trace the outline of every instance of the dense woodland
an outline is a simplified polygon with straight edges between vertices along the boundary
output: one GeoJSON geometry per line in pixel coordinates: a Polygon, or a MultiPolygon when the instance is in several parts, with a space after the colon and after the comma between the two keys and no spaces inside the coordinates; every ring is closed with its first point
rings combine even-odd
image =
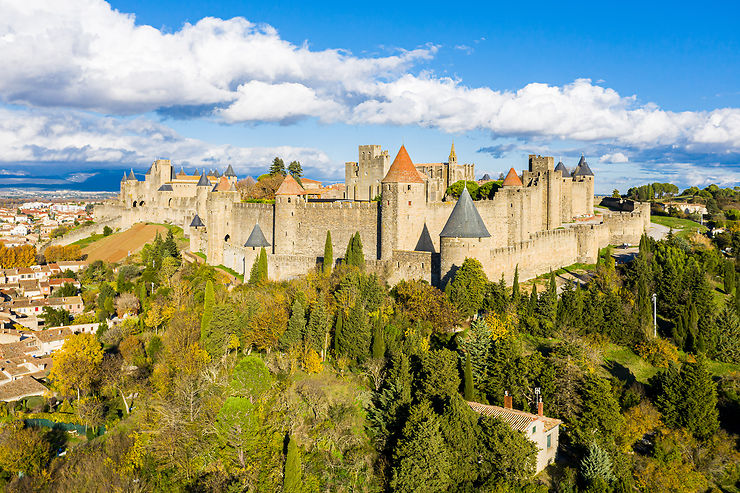
{"type": "Polygon", "coordinates": [[[583,491],[737,491],[740,482],[737,415],[740,410],[740,301],[737,264],[702,237],[689,241],[673,236],[658,242],[643,237],[636,259],[617,266],[608,249],[580,275],[585,283],[557,282],[565,270],[525,284],[488,280],[476,260],[467,259],[444,292],[418,280],[390,286],[363,271],[362,240],[357,233],[336,265],[329,240],[324,267],[287,283],[267,280],[264,255],[257,258],[248,283],[232,285],[220,271],[204,264],[182,262],[173,234],[147,245],[134,262],[115,266],[96,262],[80,273],[88,320],[121,319],[112,329],[102,323],[96,335],[73,335],[56,355],[49,380],[57,397],[28,399],[2,408],[0,467],[7,491],[282,491],[286,492],[583,491]],[[499,419],[475,414],[465,400],[502,405],[505,390],[513,396],[515,408],[533,411],[534,389],[540,387],[547,415],[563,420],[559,461],[533,479],[535,446],[499,419]],[[75,437],[57,429],[30,426],[29,417],[87,425],[87,436],[75,437]],[[615,350],[632,355],[650,375],[635,374],[627,363],[609,355],[615,350]],[[653,337],[652,294],[657,293],[658,337],[653,337]]]}

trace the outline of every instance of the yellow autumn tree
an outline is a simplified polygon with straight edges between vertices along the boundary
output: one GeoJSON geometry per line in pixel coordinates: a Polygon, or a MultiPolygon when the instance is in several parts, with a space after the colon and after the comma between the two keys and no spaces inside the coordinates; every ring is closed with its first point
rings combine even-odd
{"type": "Polygon", "coordinates": [[[61,350],[53,356],[53,366],[49,376],[55,389],[64,395],[75,392],[79,401],[81,394],[85,394],[90,391],[91,386],[98,372],[104,354],[101,346],[94,334],[76,334],[67,338],[61,350]]]}

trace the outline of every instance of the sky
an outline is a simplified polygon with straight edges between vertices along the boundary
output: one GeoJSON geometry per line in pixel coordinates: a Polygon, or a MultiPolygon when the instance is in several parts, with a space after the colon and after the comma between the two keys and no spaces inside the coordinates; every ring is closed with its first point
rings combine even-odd
{"type": "Polygon", "coordinates": [[[344,162],[357,160],[357,145],[379,144],[393,156],[404,143],[415,162],[446,162],[453,140],[459,161],[475,163],[477,176],[525,168],[528,154],[552,155],[572,168],[583,153],[596,175],[597,193],[657,181],[680,185],[740,185],[740,33],[735,24],[740,15],[738,2],[480,2],[294,2],[194,1],[0,0],[0,185],[116,191],[124,169],[142,174],[155,158],[168,158],[185,169],[234,167],[239,176],[263,174],[274,156],[301,161],[307,176],[329,182],[343,181],[344,162]]]}

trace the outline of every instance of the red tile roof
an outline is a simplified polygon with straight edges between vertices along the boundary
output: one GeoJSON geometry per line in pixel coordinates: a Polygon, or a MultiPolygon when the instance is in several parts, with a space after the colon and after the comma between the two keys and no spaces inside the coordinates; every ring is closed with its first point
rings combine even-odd
{"type": "Polygon", "coordinates": [[[397,155],[382,182],[385,183],[424,183],[424,182],[413,163],[404,145],[402,145],[397,155]]]}
{"type": "Polygon", "coordinates": [[[275,195],[301,195],[305,194],[305,189],[294,179],[292,175],[288,174],[280,186],[275,193],[275,195]]]}
{"type": "Polygon", "coordinates": [[[480,414],[500,418],[516,430],[522,432],[526,431],[531,423],[538,420],[544,423],[544,431],[546,432],[563,422],[560,420],[523,411],[473,402],[468,402],[471,409],[480,414]]]}
{"type": "Polygon", "coordinates": [[[227,177],[225,176],[221,176],[219,182],[216,187],[214,191],[228,191],[231,189],[231,185],[227,177]]]}
{"type": "Polygon", "coordinates": [[[504,186],[522,186],[523,184],[521,180],[517,174],[514,168],[511,168],[508,173],[502,184],[504,186]]]}

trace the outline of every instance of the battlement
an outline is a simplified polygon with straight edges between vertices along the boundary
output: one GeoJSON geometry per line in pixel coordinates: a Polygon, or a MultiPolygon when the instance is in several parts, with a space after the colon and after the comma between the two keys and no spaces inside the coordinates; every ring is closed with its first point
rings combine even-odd
{"type": "Polygon", "coordinates": [[[545,172],[554,170],[554,158],[549,156],[543,156],[531,154],[528,156],[529,160],[529,172],[534,173],[545,172]]]}

